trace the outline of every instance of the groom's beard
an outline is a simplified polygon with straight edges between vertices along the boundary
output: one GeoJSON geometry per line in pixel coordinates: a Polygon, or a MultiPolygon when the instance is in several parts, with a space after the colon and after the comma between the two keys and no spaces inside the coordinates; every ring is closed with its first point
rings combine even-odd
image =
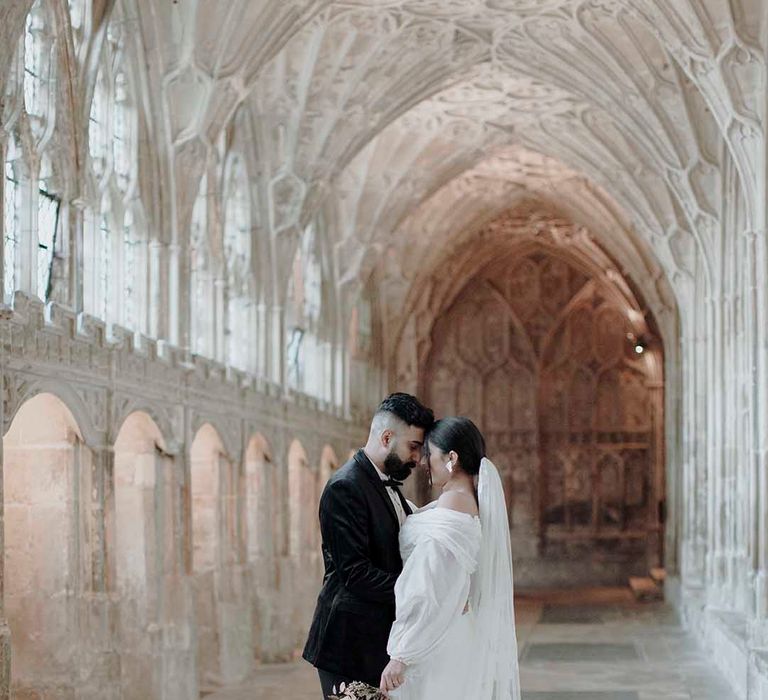
{"type": "Polygon", "coordinates": [[[386,457],[383,465],[385,474],[396,480],[401,481],[407,479],[410,475],[412,470],[418,465],[413,461],[404,462],[395,452],[390,452],[386,457]]]}

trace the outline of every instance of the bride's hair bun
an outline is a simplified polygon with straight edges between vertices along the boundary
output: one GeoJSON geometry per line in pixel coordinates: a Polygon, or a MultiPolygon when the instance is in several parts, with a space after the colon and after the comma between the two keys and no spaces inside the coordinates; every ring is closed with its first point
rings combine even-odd
{"type": "Polygon", "coordinates": [[[481,462],[485,455],[485,442],[481,432],[469,418],[463,417],[448,417],[437,421],[429,432],[426,439],[445,453],[453,451],[457,453],[461,469],[472,476],[479,473],[481,462]]]}

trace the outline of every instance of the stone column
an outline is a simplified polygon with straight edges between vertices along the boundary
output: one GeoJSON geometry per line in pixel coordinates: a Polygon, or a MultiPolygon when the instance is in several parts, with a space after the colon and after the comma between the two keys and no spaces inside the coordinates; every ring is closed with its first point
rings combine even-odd
{"type": "Polygon", "coordinates": [[[652,529],[653,533],[648,542],[647,556],[649,566],[654,567],[663,566],[664,556],[662,549],[664,541],[662,535],[664,524],[661,515],[660,506],[665,496],[664,402],[664,382],[648,383],[651,411],[651,430],[652,440],[650,458],[653,467],[650,499],[652,510],[649,517],[649,525],[652,529]]]}
{"type": "Polygon", "coordinates": [[[155,338],[164,338],[167,325],[164,317],[165,301],[166,297],[163,271],[165,258],[165,245],[157,239],[149,241],[148,250],[148,298],[146,302],[148,306],[147,313],[149,335],[155,338]]]}
{"type": "Polygon", "coordinates": [[[214,294],[213,309],[212,347],[211,348],[212,357],[222,363],[229,364],[229,359],[227,355],[226,333],[227,301],[227,282],[223,277],[216,275],[213,280],[212,290],[214,294]]]}
{"type": "Polygon", "coordinates": [[[275,305],[272,309],[270,326],[269,331],[269,348],[270,352],[269,363],[269,378],[280,385],[285,390],[287,376],[286,373],[286,339],[283,306],[275,305]]]}
{"type": "Polygon", "coordinates": [[[178,242],[173,242],[168,246],[167,269],[167,277],[163,287],[166,297],[163,301],[168,301],[160,308],[165,309],[165,317],[160,321],[165,332],[163,336],[168,339],[170,343],[183,348],[190,348],[190,334],[191,302],[189,290],[189,266],[187,250],[185,246],[181,246],[178,242]]]}
{"type": "Polygon", "coordinates": [[[88,205],[84,198],[78,197],[71,202],[70,210],[71,240],[69,267],[69,296],[73,309],[79,313],[84,311],[85,301],[85,291],[84,268],[85,253],[84,248],[86,220],[88,205]]]}
{"type": "MultiPolygon", "coordinates": [[[[707,384],[706,349],[706,330],[707,318],[705,305],[702,301],[705,291],[701,276],[697,274],[692,286],[689,306],[681,304],[682,308],[690,308],[691,312],[688,317],[684,317],[681,340],[683,376],[683,506],[684,510],[681,537],[682,558],[681,565],[681,577],[684,586],[700,587],[704,585],[707,523],[706,512],[706,455],[703,448],[706,426],[706,395],[702,394],[707,384]]],[[[697,272],[702,271],[699,264],[697,272]]]]}
{"type": "MultiPolygon", "coordinates": [[[[706,305],[708,318],[705,350],[707,359],[706,379],[701,388],[702,397],[707,407],[706,428],[704,432],[707,480],[706,487],[708,529],[707,534],[706,575],[708,604],[722,608],[724,591],[727,581],[726,547],[727,531],[727,517],[730,495],[727,491],[730,471],[730,456],[727,452],[728,445],[726,411],[728,400],[730,378],[724,377],[728,328],[726,307],[727,299],[719,287],[707,297],[706,305]]],[[[724,271],[720,269],[716,273],[718,281],[724,271]]]]}
{"type": "Polygon", "coordinates": [[[748,508],[750,543],[750,559],[753,579],[752,588],[753,596],[751,608],[753,615],[750,633],[751,646],[768,647],[768,425],[768,387],[764,386],[768,378],[768,335],[765,325],[768,321],[768,291],[765,281],[768,274],[768,254],[765,240],[766,230],[747,233],[747,239],[752,252],[749,281],[749,295],[752,307],[750,318],[752,355],[750,393],[752,411],[753,449],[749,472],[749,492],[750,500],[748,508]]]}
{"type": "Polygon", "coordinates": [[[23,180],[21,186],[25,191],[22,195],[21,201],[25,205],[20,208],[19,214],[20,228],[20,241],[17,249],[19,274],[16,282],[18,288],[30,297],[37,297],[37,260],[38,254],[37,219],[38,185],[39,163],[29,163],[28,177],[23,180]]]}
{"type": "Polygon", "coordinates": [[[106,504],[113,494],[114,474],[114,454],[110,445],[91,448],[92,460],[89,465],[80,459],[83,516],[89,535],[90,579],[83,582],[83,594],[82,608],[84,621],[81,640],[81,664],[90,670],[88,678],[79,688],[83,700],[117,700],[120,696],[120,665],[115,636],[117,608],[120,602],[113,600],[108,574],[108,536],[106,504]],[[85,471],[90,465],[90,473],[85,471]]]}
{"type": "Polygon", "coordinates": [[[269,354],[269,345],[268,340],[270,336],[268,328],[269,326],[269,314],[267,305],[263,302],[259,302],[256,306],[256,321],[255,323],[256,335],[254,347],[256,353],[255,362],[255,373],[257,377],[269,378],[269,366],[268,362],[269,354]]]}
{"type": "Polygon", "coordinates": [[[750,538],[748,526],[750,505],[750,469],[755,447],[755,427],[752,419],[757,408],[752,402],[752,389],[753,339],[756,329],[748,320],[749,294],[748,287],[750,275],[749,270],[753,264],[752,253],[746,237],[740,233],[733,235],[733,250],[728,262],[729,270],[728,276],[732,279],[731,322],[733,340],[732,356],[727,362],[732,365],[732,376],[728,414],[728,432],[734,444],[732,460],[732,491],[730,520],[728,533],[730,596],[734,606],[740,613],[747,613],[752,606],[750,587],[752,567],[750,560],[750,538]]]}
{"type": "MultiPolygon", "coordinates": [[[[0,563],[0,700],[10,700],[11,666],[11,633],[5,617],[4,602],[4,584],[5,574],[4,561],[0,563]]],[[[0,433],[0,552],[5,552],[4,522],[3,465],[3,446],[2,435],[5,431],[4,408],[4,402],[0,400],[0,425],[3,429],[0,433]]],[[[4,373],[0,372],[0,391],[4,396],[6,390],[4,373]]]]}
{"type": "Polygon", "coordinates": [[[668,324],[664,337],[667,343],[664,348],[664,442],[655,448],[664,452],[665,472],[664,476],[666,500],[664,527],[664,563],[669,579],[679,580],[681,573],[681,555],[683,524],[685,514],[684,497],[684,449],[683,428],[685,424],[683,413],[685,395],[684,391],[681,340],[679,336],[680,330],[675,319],[673,330],[668,327],[673,324],[668,324]]]}

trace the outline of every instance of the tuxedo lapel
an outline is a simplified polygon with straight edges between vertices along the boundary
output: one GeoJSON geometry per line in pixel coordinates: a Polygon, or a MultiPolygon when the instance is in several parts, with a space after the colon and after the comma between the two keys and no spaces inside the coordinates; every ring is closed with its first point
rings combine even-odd
{"type": "Polygon", "coordinates": [[[356,454],[354,458],[357,464],[363,471],[372,483],[375,489],[382,499],[388,511],[399,529],[399,520],[393,503],[378,473],[365,452],[361,449],[356,454]]]}

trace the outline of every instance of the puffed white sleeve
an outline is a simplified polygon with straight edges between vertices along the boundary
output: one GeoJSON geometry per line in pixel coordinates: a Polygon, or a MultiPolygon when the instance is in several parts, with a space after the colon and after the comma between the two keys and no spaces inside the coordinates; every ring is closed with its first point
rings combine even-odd
{"type": "Polygon", "coordinates": [[[396,618],[390,633],[387,650],[390,657],[411,665],[420,662],[429,656],[445,637],[452,622],[463,613],[467,602],[470,584],[470,574],[459,562],[451,551],[433,539],[428,539],[418,544],[408,558],[395,586],[396,608],[396,618]]]}

